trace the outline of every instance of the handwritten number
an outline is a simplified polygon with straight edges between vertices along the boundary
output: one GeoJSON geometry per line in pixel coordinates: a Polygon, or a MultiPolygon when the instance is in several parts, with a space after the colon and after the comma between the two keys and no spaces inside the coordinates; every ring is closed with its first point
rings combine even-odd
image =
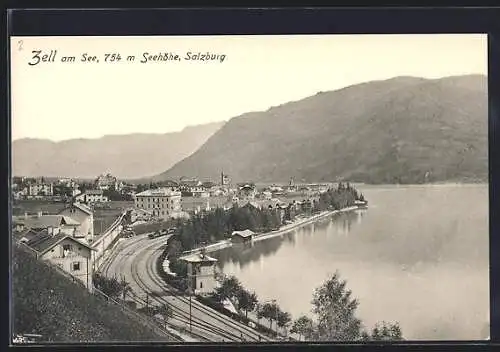
{"type": "Polygon", "coordinates": [[[23,50],[23,40],[20,40],[16,43],[18,43],[18,50],[21,51],[23,50]]]}

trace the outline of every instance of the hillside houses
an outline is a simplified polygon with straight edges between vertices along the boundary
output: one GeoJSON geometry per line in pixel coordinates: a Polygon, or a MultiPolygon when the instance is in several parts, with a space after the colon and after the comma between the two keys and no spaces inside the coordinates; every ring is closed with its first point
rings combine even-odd
{"type": "Polygon", "coordinates": [[[62,231],[55,232],[51,228],[39,230],[29,228],[15,235],[20,244],[26,246],[36,255],[37,259],[50,262],[55,265],[75,279],[78,280],[91,292],[93,291],[93,285],[92,278],[93,274],[92,257],[92,252],[95,251],[90,245],[62,231]]]}
{"type": "Polygon", "coordinates": [[[30,248],[38,259],[45,260],[50,262],[80,281],[90,290],[92,290],[92,250],[91,245],[93,238],[93,212],[82,204],[74,204],[62,210],[57,214],[43,214],[39,212],[34,215],[25,214],[21,216],[13,217],[13,239],[17,242],[30,248]]]}
{"type": "Polygon", "coordinates": [[[94,218],[93,213],[91,209],[85,205],[77,202],[75,202],[65,208],[58,213],[58,215],[64,215],[76,220],[79,224],[76,237],[79,238],[85,239],[88,243],[92,243],[94,236],[94,218]]]}
{"type": "Polygon", "coordinates": [[[40,211],[38,214],[29,216],[26,214],[20,217],[14,217],[13,222],[14,230],[20,232],[29,229],[36,231],[48,230],[49,233],[63,233],[71,236],[78,237],[77,231],[79,230],[80,223],[68,216],[60,215],[43,215],[40,211]]]}
{"type": "Polygon", "coordinates": [[[13,230],[18,232],[28,229],[32,229],[36,231],[46,230],[52,233],[64,233],[85,242],[91,243],[94,235],[93,226],[93,213],[89,208],[82,204],[74,203],[59,211],[58,214],[43,214],[39,212],[35,215],[24,214],[23,216],[13,216],[13,230]]]}

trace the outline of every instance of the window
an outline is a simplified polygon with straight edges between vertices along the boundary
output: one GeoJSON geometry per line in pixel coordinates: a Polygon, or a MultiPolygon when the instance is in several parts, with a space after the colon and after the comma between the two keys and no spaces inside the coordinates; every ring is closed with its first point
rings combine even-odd
{"type": "Polygon", "coordinates": [[[200,289],[203,288],[203,282],[200,282],[200,289]]]}
{"type": "Polygon", "coordinates": [[[64,244],[63,246],[63,250],[66,251],[71,251],[71,249],[72,249],[70,244],[64,244]]]}
{"type": "Polygon", "coordinates": [[[72,265],[72,271],[79,271],[80,269],[80,262],[73,262],[72,265]]]}

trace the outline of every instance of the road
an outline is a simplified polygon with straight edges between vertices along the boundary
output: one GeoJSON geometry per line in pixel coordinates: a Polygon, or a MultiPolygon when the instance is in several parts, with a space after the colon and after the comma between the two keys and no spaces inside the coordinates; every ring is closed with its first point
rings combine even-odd
{"type": "Polygon", "coordinates": [[[270,338],[200,303],[195,298],[191,299],[184,295],[176,293],[176,290],[168,286],[158,274],[156,264],[159,257],[169,237],[165,236],[150,240],[146,234],[120,240],[114,249],[110,259],[103,265],[102,272],[106,277],[123,276],[130,285],[132,291],[129,295],[140,307],[167,304],[172,307],[173,315],[168,322],[173,328],[187,332],[191,330],[190,334],[195,340],[215,342],[272,341],[270,338]],[[190,322],[190,305],[191,307],[191,325],[190,322]]]}

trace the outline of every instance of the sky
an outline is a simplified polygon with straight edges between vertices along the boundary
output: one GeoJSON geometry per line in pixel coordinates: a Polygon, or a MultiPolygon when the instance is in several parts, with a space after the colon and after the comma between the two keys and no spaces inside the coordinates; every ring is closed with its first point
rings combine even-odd
{"type": "Polygon", "coordinates": [[[487,74],[487,36],[483,34],[432,35],[334,35],[165,37],[11,37],[11,119],[12,139],[39,138],[58,141],[76,138],[97,138],[107,135],[138,133],[164,133],[178,131],[187,126],[226,120],[250,111],[262,111],[274,106],[311,96],[320,91],[328,91],[363,82],[405,75],[432,78],[466,74],[487,74]],[[186,60],[188,51],[224,55],[224,60],[204,61],[186,60]],[[180,60],[141,62],[145,52],[150,54],[171,53],[179,55],[180,60]],[[40,62],[35,65],[34,51],[42,50],[38,57],[56,51],[54,62],[40,62]],[[81,62],[84,53],[96,57],[100,62],[81,62]],[[111,60],[113,53],[120,53],[121,61],[105,62],[105,54],[111,60]],[[62,62],[62,57],[75,56],[75,62],[62,62]],[[126,57],[134,55],[136,60],[130,62],[126,57]]]}

